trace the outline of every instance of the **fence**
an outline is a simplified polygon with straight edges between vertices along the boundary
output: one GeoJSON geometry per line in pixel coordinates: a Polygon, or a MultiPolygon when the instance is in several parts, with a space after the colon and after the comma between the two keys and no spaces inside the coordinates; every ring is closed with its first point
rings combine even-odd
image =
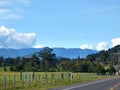
{"type": "Polygon", "coordinates": [[[92,79],[97,77],[97,75],[93,73],[89,74],[76,73],[68,72],[50,72],[52,73],[48,72],[50,73],[46,72],[23,72],[13,73],[9,72],[9,73],[0,74],[0,90],[6,90],[21,89],[33,87],[39,86],[40,87],[46,86],[52,84],[50,85],[55,84],[57,84],[61,82],[72,83],[78,81],[78,82],[86,79],[92,79]]]}

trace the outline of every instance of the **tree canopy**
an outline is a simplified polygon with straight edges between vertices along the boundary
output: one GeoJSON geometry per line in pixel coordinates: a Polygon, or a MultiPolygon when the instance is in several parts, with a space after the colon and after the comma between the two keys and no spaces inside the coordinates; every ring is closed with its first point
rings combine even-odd
{"type": "Polygon", "coordinates": [[[6,67],[10,67],[10,70],[13,71],[64,71],[81,72],[95,72],[99,74],[114,73],[115,73],[116,70],[119,70],[115,68],[115,66],[120,64],[119,60],[120,58],[120,45],[119,45],[115,47],[105,51],[105,50],[100,51],[99,53],[93,54],[88,55],[86,58],[80,58],[80,56],[76,57],[76,59],[72,59],[64,57],[56,57],[56,55],[51,48],[47,47],[45,47],[36,54],[36,53],[32,55],[29,57],[25,57],[7,58],[2,58],[4,57],[0,56],[0,67],[4,67],[6,71],[6,67]],[[110,67],[107,69],[105,69],[105,65],[106,66],[110,67]]]}

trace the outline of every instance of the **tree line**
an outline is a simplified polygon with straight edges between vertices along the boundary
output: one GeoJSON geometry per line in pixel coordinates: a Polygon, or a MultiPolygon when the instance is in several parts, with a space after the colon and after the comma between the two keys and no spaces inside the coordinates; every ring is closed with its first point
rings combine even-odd
{"type": "Polygon", "coordinates": [[[110,49],[107,51],[103,50],[96,54],[91,54],[89,55],[85,58],[80,58],[79,56],[75,59],[66,58],[62,57],[56,57],[56,55],[51,48],[47,47],[43,48],[40,52],[29,57],[22,57],[10,58],[6,58],[0,57],[0,67],[4,67],[4,71],[6,71],[6,67],[9,67],[10,71],[37,71],[41,72],[45,71],[50,72],[62,71],[79,72],[95,72],[99,74],[104,74],[108,73],[112,74],[116,72],[115,65],[119,64],[118,63],[118,61],[117,57],[119,56],[114,56],[118,54],[112,53],[118,50],[120,46],[116,46],[115,48],[110,49]],[[107,68],[105,68],[105,66],[110,66],[107,68]]]}

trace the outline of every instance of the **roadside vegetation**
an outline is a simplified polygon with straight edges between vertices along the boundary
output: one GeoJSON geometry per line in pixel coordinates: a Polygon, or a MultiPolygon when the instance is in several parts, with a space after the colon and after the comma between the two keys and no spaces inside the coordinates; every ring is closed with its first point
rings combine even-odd
{"type": "Polygon", "coordinates": [[[52,49],[48,47],[43,48],[43,50],[28,57],[24,57],[8,58],[3,58],[1,55],[0,60],[0,67],[2,67],[4,71],[23,71],[23,72],[26,71],[44,72],[64,72],[62,71],[71,72],[85,72],[103,74],[113,74],[117,71],[118,71],[120,67],[119,68],[120,58],[120,45],[119,45],[115,47],[106,51],[103,50],[96,54],[93,54],[89,55],[85,58],[80,58],[80,56],[76,57],[76,59],[73,59],[61,57],[56,57],[56,56],[52,49]],[[8,69],[9,66],[9,70],[8,69]]]}
{"type": "Polygon", "coordinates": [[[87,82],[96,80],[103,79],[107,78],[107,79],[112,77],[114,76],[98,75],[94,73],[80,73],[64,72],[34,72],[34,79],[33,77],[33,73],[31,72],[24,72],[23,71],[22,76],[21,78],[21,73],[19,72],[1,72],[0,75],[0,90],[24,90],[22,89],[27,90],[46,90],[50,88],[54,88],[68,85],[79,83],[87,82]]]}
{"type": "Polygon", "coordinates": [[[81,58],[80,56],[76,57],[76,59],[72,59],[63,57],[56,57],[56,56],[52,49],[48,47],[42,48],[44,49],[28,57],[29,56],[25,57],[7,58],[3,58],[1,55],[0,60],[0,84],[1,90],[12,90],[16,89],[18,90],[29,89],[33,90],[33,88],[37,90],[44,90],[48,88],[58,87],[66,85],[70,85],[70,84],[83,82],[95,80],[113,77],[108,75],[115,75],[116,72],[119,71],[120,67],[119,68],[120,60],[120,45],[119,45],[106,51],[103,50],[96,54],[93,54],[89,55],[85,58],[81,58]],[[32,78],[33,76],[31,75],[34,75],[34,79],[32,78]],[[26,72],[30,72],[26,74],[25,75],[26,72]],[[19,78],[23,77],[22,78],[22,79],[19,78]],[[22,75],[21,73],[22,71],[22,75]]]}

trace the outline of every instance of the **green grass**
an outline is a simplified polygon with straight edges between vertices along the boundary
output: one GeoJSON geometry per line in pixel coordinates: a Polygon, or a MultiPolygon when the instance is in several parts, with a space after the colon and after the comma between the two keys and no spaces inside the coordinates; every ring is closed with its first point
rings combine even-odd
{"type": "Polygon", "coordinates": [[[96,74],[92,73],[73,73],[73,77],[72,79],[69,72],[35,72],[35,76],[33,81],[32,75],[29,71],[29,73],[25,73],[23,74],[24,80],[24,84],[23,84],[21,80],[20,82],[20,72],[0,72],[0,90],[4,90],[4,76],[6,76],[7,83],[6,88],[6,90],[47,90],[49,88],[53,88],[69,85],[77,83],[85,82],[101,79],[106,78],[110,78],[110,76],[97,76],[96,74]],[[15,74],[15,78],[16,84],[14,89],[14,76],[15,74]],[[64,77],[61,76],[61,74],[64,74],[64,77]],[[30,80],[30,85],[29,83],[30,80]],[[22,86],[24,85],[24,87],[22,86]]]}
{"type": "MultiPolygon", "coordinates": [[[[0,67],[0,72],[4,72],[4,67],[0,67]]],[[[8,69],[11,67],[6,67],[6,70],[7,72],[11,70],[8,69]]]]}

